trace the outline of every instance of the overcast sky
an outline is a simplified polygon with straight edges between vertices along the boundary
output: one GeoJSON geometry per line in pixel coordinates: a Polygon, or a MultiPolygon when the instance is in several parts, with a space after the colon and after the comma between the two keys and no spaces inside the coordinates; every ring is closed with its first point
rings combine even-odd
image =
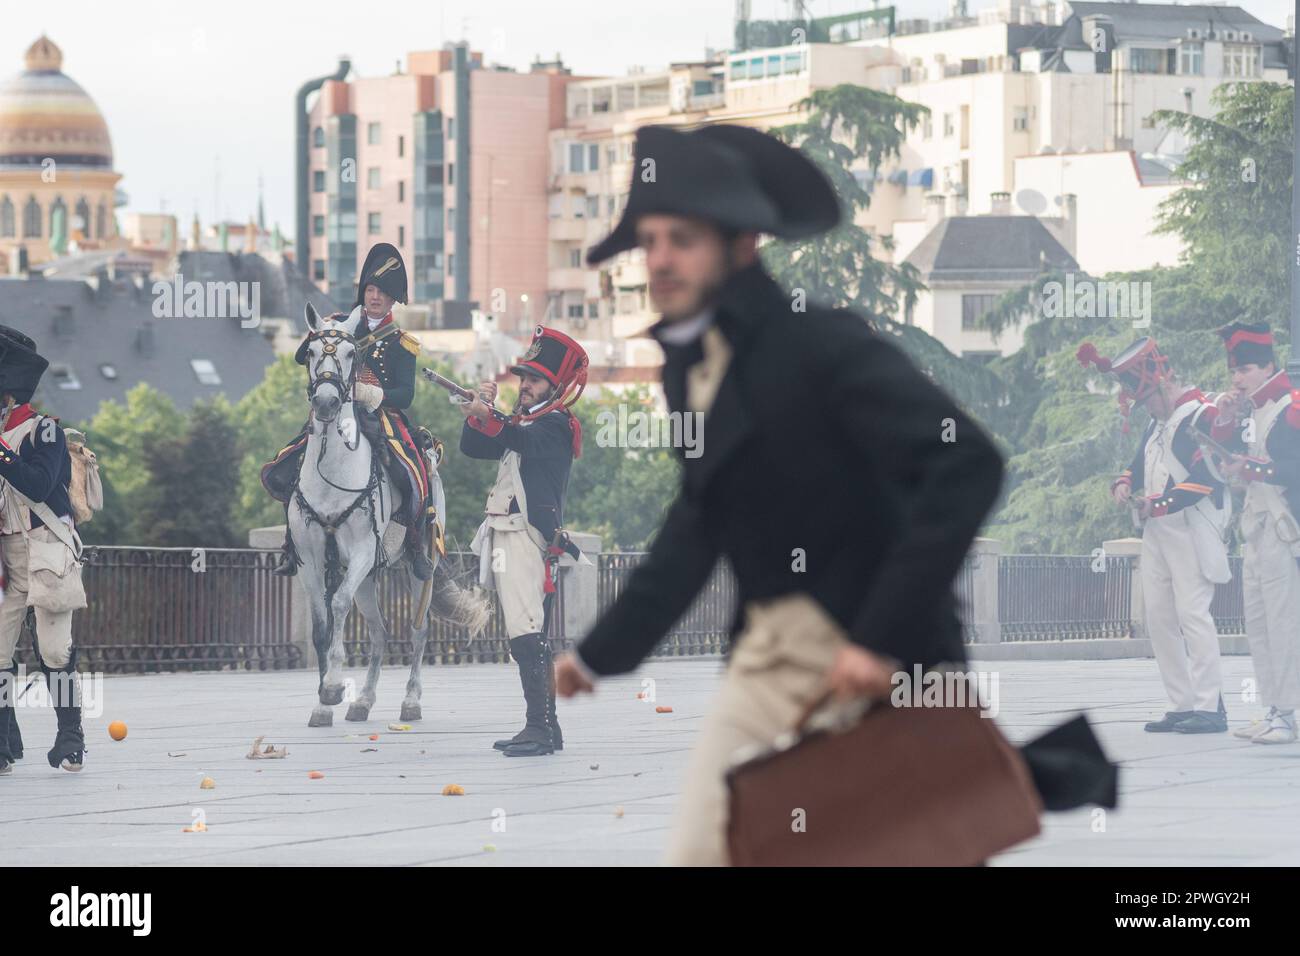
{"type": "MultiPolygon", "coordinates": [[[[268,226],[278,221],[287,235],[293,233],[293,99],[302,81],[333,71],[339,54],[347,53],[360,75],[386,75],[411,50],[439,48],[443,42],[466,38],[489,59],[523,69],[539,54],[549,60],[557,51],[576,74],[623,74],[633,64],[655,70],[674,60],[699,58],[707,47],[727,47],[732,33],[733,0],[381,0],[359,3],[340,0],[225,0],[208,4],[179,0],[62,0],[46,5],[16,0],[0,0],[0,77],[21,71],[23,51],[43,31],[64,50],[64,70],[91,94],[108,121],[119,171],[133,211],[171,210],[187,222],[195,210],[206,223],[216,215],[242,221],[256,209],[258,175],[263,179],[268,226]]],[[[1282,27],[1293,6],[1288,0],[1245,0],[1240,5],[1267,22],[1282,27]]],[[[899,0],[900,16],[937,18],[947,10],[947,0],[899,0]]],[[[808,0],[814,14],[840,13],[869,6],[868,0],[808,0]]],[[[783,0],[751,0],[755,18],[786,9],[783,0]]],[[[992,4],[970,0],[972,11],[992,4]]]]}

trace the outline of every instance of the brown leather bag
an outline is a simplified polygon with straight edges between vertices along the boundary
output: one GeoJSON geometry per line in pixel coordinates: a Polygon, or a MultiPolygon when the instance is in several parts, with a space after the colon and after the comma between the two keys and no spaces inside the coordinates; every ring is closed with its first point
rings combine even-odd
{"type": "MultiPolygon", "coordinates": [[[[991,856],[1038,834],[1042,805],[1023,758],[978,707],[896,707],[884,702],[871,708],[847,729],[808,732],[790,744],[736,766],[729,772],[730,804],[728,840],[733,866],[967,866],[980,864],[991,856]]],[[[802,732],[810,713],[827,698],[810,707],[796,729],[802,732]]]]}

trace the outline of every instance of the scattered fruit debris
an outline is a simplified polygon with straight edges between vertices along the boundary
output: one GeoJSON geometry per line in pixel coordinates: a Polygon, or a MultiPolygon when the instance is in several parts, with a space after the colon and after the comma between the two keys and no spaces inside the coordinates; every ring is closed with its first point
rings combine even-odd
{"type": "Polygon", "coordinates": [[[111,738],[116,741],[120,741],[126,738],[128,732],[126,723],[119,721],[114,721],[109,724],[108,731],[111,738]]]}
{"type": "Polygon", "coordinates": [[[497,848],[492,844],[486,844],[483,848],[484,852],[495,852],[497,848]]]}
{"type": "Polygon", "coordinates": [[[371,741],[377,741],[380,739],[378,734],[371,734],[368,739],[371,741]]]}
{"type": "Polygon", "coordinates": [[[264,735],[257,737],[253,742],[250,751],[246,756],[247,759],[282,759],[288,755],[287,748],[277,748],[272,745],[268,744],[263,749],[261,745],[264,739],[264,735]]]}
{"type": "Polygon", "coordinates": [[[200,783],[200,789],[209,790],[215,788],[215,781],[210,776],[204,776],[200,783]]]}
{"type": "Polygon", "coordinates": [[[669,706],[660,705],[655,708],[656,713],[673,713],[673,707],[669,706]]]}
{"type": "Polygon", "coordinates": [[[465,793],[463,786],[456,784],[447,784],[442,791],[442,795],[447,796],[455,796],[464,795],[465,793]]]}
{"type": "Polygon", "coordinates": [[[188,833],[206,832],[208,828],[202,821],[197,821],[190,826],[183,828],[181,832],[188,833]]]}
{"type": "Polygon", "coordinates": [[[616,806],[614,813],[617,818],[622,818],[624,815],[624,806],[616,806]]]}
{"type": "Polygon", "coordinates": [[[325,777],[324,773],[320,771],[313,770],[308,773],[308,779],[321,779],[325,777]]]}
{"type": "Polygon", "coordinates": [[[408,724],[403,724],[393,723],[388,725],[388,730],[398,732],[403,732],[412,730],[412,726],[408,724]]]}

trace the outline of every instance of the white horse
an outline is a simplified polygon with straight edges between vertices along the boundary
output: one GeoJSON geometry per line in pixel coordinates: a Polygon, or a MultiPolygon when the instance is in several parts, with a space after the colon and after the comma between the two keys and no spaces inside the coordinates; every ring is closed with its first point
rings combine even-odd
{"type": "MultiPolygon", "coordinates": [[[[290,501],[288,524],[303,566],[299,577],[308,595],[314,644],[320,669],[319,702],[308,721],[311,727],[332,726],[333,706],[344,700],[343,635],[347,614],[355,602],[366,623],[371,645],[365,685],[347,710],[347,721],[365,721],[373,705],[386,643],[392,637],[378,604],[375,571],[385,555],[385,533],[403,504],[399,490],[361,430],[352,398],[357,374],[355,334],[364,313],[359,306],[350,315],[321,318],[309,302],[304,313],[310,330],[307,363],[311,420],[296,489],[290,501]]],[[[432,556],[436,568],[432,581],[422,583],[409,571],[399,543],[391,552],[403,563],[405,584],[417,608],[410,628],[414,652],[399,719],[406,721],[421,719],[421,665],[433,615],[465,627],[476,637],[486,627],[490,605],[479,594],[461,589],[436,550],[432,556]]],[[[426,459],[439,529],[445,519],[445,493],[437,472],[441,447],[426,459]]]]}

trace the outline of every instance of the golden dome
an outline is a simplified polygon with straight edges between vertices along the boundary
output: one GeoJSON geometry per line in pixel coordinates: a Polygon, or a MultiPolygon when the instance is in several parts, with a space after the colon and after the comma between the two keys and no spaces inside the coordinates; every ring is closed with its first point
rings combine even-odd
{"type": "Polygon", "coordinates": [[[39,167],[48,158],[61,165],[112,169],[112,149],[107,124],[93,100],[81,86],[61,71],[63,58],[61,50],[45,36],[41,36],[26,50],[24,71],[0,83],[0,168],[39,167]]]}

